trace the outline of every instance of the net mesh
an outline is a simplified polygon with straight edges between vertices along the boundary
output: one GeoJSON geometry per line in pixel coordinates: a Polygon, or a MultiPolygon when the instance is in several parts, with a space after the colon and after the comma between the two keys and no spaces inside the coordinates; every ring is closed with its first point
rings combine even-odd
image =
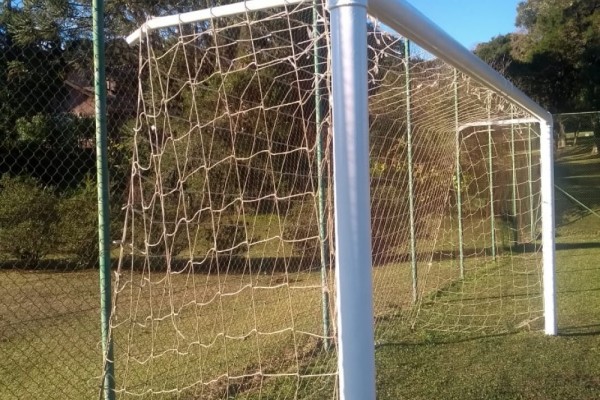
{"type": "MultiPolygon", "coordinates": [[[[327,91],[327,82],[315,82],[314,51],[317,31],[312,28],[313,8],[306,6],[283,8],[272,13],[250,12],[239,16],[179,27],[175,35],[161,36],[150,34],[140,47],[140,82],[139,115],[133,138],[132,172],[121,259],[115,282],[115,310],[111,323],[116,349],[117,393],[136,395],[172,393],[210,399],[267,391],[271,386],[293,394],[308,384],[332,391],[336,360],[324,353],[317,356],[324,342],[330,340],[321,320],[324,292],[329,286],[321,280],[321,265],[329,265],[329,253],[321,257],[316,149],[318,125],[315,116],[315,86],[327,91]]],[[[329,158],[326,151],[320,167],[329,169],[329,158]]],[[[321,22],[318,31],[325,42],[325,28],[321,22]]],[[[325,57],[320,68],[327,68],[325,57]]],[[[322,392],[318,396],[332,397],[322,392]]]]}
{"type": "Polygon", "coordinates": [[[496,333],[529,327],[542,316],[540,247],[536,243],[539,224],[539,137],[537,125],[528,113],[401,37],[375,26],[370,32],[370,99],[371,177],[374,293],[377,337],[380,341],[401,337],[418,330],[472,333],[496,333]]]}
{"type": "MultiPolygon", "coordinates": [[[[116,390],[123,398],[141,396],[196,398],[334,398],[337,371],[333,276],[334,244],[332,189],[330,86],[328,24],[322,5],[305,4],[218,18],[146,34],[140,46],[138,116],[131,138],[131,171],[119,263],[115,278],[111,331],[115,346],[116,390]]],[[[376,340],[419,339],[424,331],[489,334],[527,328],[537,329],[542,312],[538,235],[539,219],[539,134],[531,116],[513,104],[372,20],[369,24],[369,116],[373,269],[376,340]]]]}

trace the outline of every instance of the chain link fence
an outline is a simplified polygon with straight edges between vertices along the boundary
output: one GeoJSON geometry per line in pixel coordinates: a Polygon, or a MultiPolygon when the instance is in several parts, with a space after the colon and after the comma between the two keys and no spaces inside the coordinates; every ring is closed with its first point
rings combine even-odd
{"type": "MultiPolygon", "coordinates": [[[[98,265],[98,232],[92,8],[91,2],[56,0],[5,0],[0,6],[0,399],[37,399],[42,398],[85,399],[102,397],[103,359],[100,319],[100,297],[98,265]]],[[[124,39],[151,16],[161,16],[235,2],[206,0],[192,1],[163,2],[151,1],[132,2],[114,1],[105,5],[105,43],[108,156],[110,187],[111,240],[121,239],[131,164],[131,153],[138,98],[138,49],[127,44],[124,39]]],[[[119,247],[116,243],[111,250],[111,261],[114,268],[118,258],[119,247]]]]}
{"type": "Polygon", "coordinates": [[[561,333],[568,335],[592,334],[597,331],[598,312],[590,306],[597,297],[597,261],[600,244],[600,162],[598,147],[600,140],[600,112],[584,112],[558,114],[554,116],[555,122],[556,151],[555,156],[555,197],[557,236],[557,275],[559,307],[559,320],[561,324],[561,333]]]}
{"type": "Polygon", "coordinates": [[[569,222],[573,217],[591,214],[597,214],[597,209],[600,204],[600,196],[597,189],[595,168],[600,140],[600,112],[593,111],[591,112],[554,114],[555,123],[556,151],[556,180],[555,184],[557,193],[557,217],[564,219],[565,223],[569,222]]]}
{"type": "MultiPolygon", "coordinates": [[[[98,271],[97,207],[91,7],[88,2],[54,0],[6,1],[0,7],[0,399],[37,399],[42,398],[85,399],[101,397],[102,365],[98,271]]],[[[116,1],[106,4],[106,73],[108,120],[108,145],[112,239],[120,238],[123,225],[122,205],[126,202],[131,146],[137,101],[137,53],[124,42],[123,37],[142,23],[150,15],[164,15],[212,6],[222,1],[201,0],[197,2],[160,3],[151,1],[130,3],[116,1]]],[[[557,116],[558,136],[566,142],[559,150],[559,164],[597,149],[600,113],[557,116]]],[[[582,183],[581,192],[565,191],[593,212],[600,204],[600,196],[582,183]]],[[[572,168],[568,174],[558,174],[559,184],[573,178],[572,168]]],[[[118,248],[112,254],[116,260],[118,248]]]]}
{"type": "Polygon", "coordinates": [[[554,115],[557,140],[557,148],[564,149],[567,145],[576,146],[582,143],[582,138],[585,146],[586,142],[591,145],[590,155],[594,155],[598,153],[598,142],[600,139],[600,112],[596,111],[589,112],[569,113],[560,113],[554,115]]]}
{"type": "MultiPolygon", "coordinates": [[[[86,399],[99,397],[102,371],[102,355],[100,329],[100,303],[98,277],[98,222],[96,181],[94,100],[91,7],[88,2],[46,1],[9,1],[0,4],[0,355],[0,399],[34,399],[45,398],[86,399]]],[[[125,187],[123,183],[128,163],[125,149],[136,105],[137,55],[120,37],[145,14],[123,18],[116,11],[125,4],[117,1],[106,17],[107,96],[109,123],[108,127],[111,187],[112,237],[118,237],[122,225],[120,207],[125,187]]]]}

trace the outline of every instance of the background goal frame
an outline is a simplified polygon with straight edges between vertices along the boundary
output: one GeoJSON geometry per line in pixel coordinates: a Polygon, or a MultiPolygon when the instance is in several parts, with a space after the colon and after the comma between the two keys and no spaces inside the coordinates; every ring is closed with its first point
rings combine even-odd
{"type": "MultiPolygon", "coordinates": [[[[551,115],[489,66],[475,56],[404,0],[329,0],[328,7],[331,19],[332,100],[333,106],[335,228],[336,234],[336,306],[338,349],[339,391],[342,399],[367,399],[375,397],[375,374],[373,312],[370,204],[369,183],[367,49],[367,28],[365,22],[370,14],[393,30],[485,86],[501,94],[533,115],[536,119],[519,121],[525,123],[537,122],[540,127],[543,270],[544,331],[548,335],[557,335],[555,279],[555,243],[553,153],[553,121],[551,115]]],[[[204,10],[150,19],[126,39],[131,44],[135,43],[150,31],[218,17],[309,2],[307,0],[251,0],[204,10]]],[[[111,372],[112,356],[105,350],[105,369],[111,372]]],[[[101,272],[110,286],[110,272],[107,264],[101,272]]],[[[104,342],[105,349],[110,349],[110,343],[104,342]]],[[[482,121],[483,126],[490,121],[482,121]]],[[[457,133],[465,126],[457,128],[457,133]]]]}

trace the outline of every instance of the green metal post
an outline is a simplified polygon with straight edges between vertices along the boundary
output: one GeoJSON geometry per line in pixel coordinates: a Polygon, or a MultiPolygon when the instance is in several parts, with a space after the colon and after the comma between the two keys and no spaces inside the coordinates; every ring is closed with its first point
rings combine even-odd
{"type": "Polygon", "coordinates": [[[330,348],[331,325],[330,318],[330,305],[328,281],[329,259],[329,248],[327,240],[326,195],[326,185],[324,174],[323,162],[324,158],[323,143],[325,138],[322,128],[322,124],[324,109],[321,92],[322,76],[320,53],[321,49],[320,44],[319,13],[319,0],[313,0],[313,21],[314,51],[315,97],[315,103],[316,133],[317,139],[316,148],[318,183],[318,201],[319,223],[319,230],[321,265],[322,303],[323,334],[324,338],[323,345],[326,351],[330,348]]]}
{"type": "MultiPolygon", "coordinates": [[[[489,184],[490,206],[491,234],[491,244],[492,256],[493,260],[496,260],[496,243],[495,220],[494,194],[494,190],[493,167],[493,146],[492,129],[491,124],[488,124],[488,172],[489,184]]],[[[489,99],[488,120],[491,120],[491,96],[489,99]]]]}
{"type": "Polygon", "coordinates": [[[530,226],[530,237],[533,242],[536,238],[536,226],[534,211],[534,198],[532,176],[532,139],[531,124],[528,124],[528,149],[527,153],[528,165],[528,180],[529,202],[530,226]]]}
{"type": "Polygon", "coordinates": [[[456,138],[455,142],[456,150],[455,148],[456,180],[457,206],[458,229],[459,249],[459,262],[460,278],[464,279],[464,251],[462,217],[462,181],[460,161],[460,153],[461,147],[459,125],[459,111],[458,88],[458,71],[454,68],[454,94],[455,122],[456,138]]]}
{"type": "Polygon", "coordinates": [[[105,49],[104,38],[104,5],[103,0],[93,0],[93,40],[94,62],[96,137],[96,157],[98,204],[99,261],[101,314],[101,329],[103,360],[103,376],[102,389],[105,400],[114,400],[115,396],[114,388],[115,388],[112,340],[110,336],[111,289],[109,211],[109,184],[107,154],[106,83],[104,53],[105,49]]]}
{"type": "Polygon", "coordinates": [[[418,296],[418,278],[416,248],[415,215],[414,204],[414,182],[413,159],[413,145],[411,113],[410,56],[410,40],[404,39],[405,49],[405,76],[406,82],[407,126],[407,153],[408,175],[408,187],[410,238],[411,269],[412,277],[412,295],[413,303],[416,303],[418,296]]]}
{"type": "MultiPolygon", "coordinates": [[[[512,232],[512,241],[511,246],[517,244],[518,240],[518,230],[519,226],[518,222],[517,194],[518,189],[516,167],[515,142],[515,129],[514,124],[511,124],[511,145],[510,147],[511,151],[512,185],[512,222],[510,228],[512,232]]],[[[514,107],[515,106],[511,105],[511,119],[514,118],[514,107]]]]}

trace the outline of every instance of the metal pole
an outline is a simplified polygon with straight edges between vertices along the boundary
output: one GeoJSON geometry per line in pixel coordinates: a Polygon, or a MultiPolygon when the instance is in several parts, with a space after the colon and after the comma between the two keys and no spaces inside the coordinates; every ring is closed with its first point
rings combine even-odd
{"type": "MultiPolygon", "coordinates": [[[[519,226],[518,222],[517,203],[517,193],[518,189],[517,180],[516,169],[515,146],[515,126],[513,123],[511,126],[511,147],[510,145],[511,153],[512,189],[512,218],[510,226],[511,231],[512,235],[512,241],[511,246],[516,245],[518,241],[518,230],[519,226]]],[[[514,115],[514,107],[515,106],[511,105],[511,120],[514,115]]]]}
{"type": "Polygon", "coordinates": [[[151,18],[132,33],[125,38],[126,42],[131,45],[140,41],[144,34],[163,28],[174,27],[197,22],[208,21],[212,19],[238,15],[249,12],[294,5],[308,2],[308,0],[246,0],[236,2],[232,4],[217,6],[195,11],[151,18]]]}
{"type": "Polygon", "coordinates": [[[547,120],[551,118],[550,114],[526,95],[500,74],[449,35],[419,11],[406,0],[370,0],[368,6],[370,15],[378,19],[381,23],[394,30],[401,35],[410,39],[424,49],[471,77],[492,89],[497,93],[511,99],[515,103],[540,119],[547,120]]]}
{"type": "Polygon", "coordinates": [[[456,138],[455,142],[456,148],[455,162],[456,166],[456,178],[457,208],[458,227],[459,249],[459,260],[460,278],[464,279],[464,251],[462,217],[462,181],[460,161],[460,154],[461,146],[460,139],[459,118],[458,84],[458,71],[454,68],[454,78],[455,118],[456,138]]]}
{"type": "Polygon", "coordinates": [[[321,90],[322,72],[320,62],[320,50],[319,9],[318,11],[319,0],[313,0],[313,18],[314,54],[315,94],[315,101],[316,147],[318,186],[319,237],[320,241],[321,271],[322,297],[323,339],[323,345],[325,350],[329,350],[331,333],[330,322],[330,305],[328,280],[329,258],[329,248],[327,240],[326,197],[326,187],[323,164],[324,156],[323,145],[324,137],[322,127],[322,122],[324,110],[324,106],[321,94],[321,90]]]}
{"type": "MultiPolygon", "coordinates": [[[[492,129],[491,124],[488,124],[488,172],[489,184],[490,206],[491,235],[491,244],[492,256],[493,260],[496,260],[496,244],[495,221],[494,193],[494,189],[493,168],[493,146],[492,129]]],[[[488,98],[488,119],[491,120],[491,95],[488,98]]]]}
{"type": "Polygon", "coordinates": [[[528,180],[529,202],[530,228],[530,236],[532,241],[534,241],[536,237],[536,225],[534,211],[534,198],[532,177],[532,133],[531,124],[528,124],[528,149],[527,153],[528,165],[528,180]]]}
{"type": "Polygon", "coordinates": [[[101,313],[101,329],[103,360],[103,392],[105,400],[114,400],[115,396],[114,390],[115,386],[114,373],[113,345],[110,335],[111,290],[110,247],[109,182],[107,152],[106,86],[104,53],[105,49],[104,38],[104,0],[93,0],[93,40],[95,95],[96,159],[98,203],[99,264],[101,313]]]}
{"type": "Polygon", "coordinates": [[[412,297],[413,303],[416,303],[418,295],[417,286],[418,285],[416,247],[415,217],[414,202],[414,182],[413,159],[413,144],[411,114],[411,96],[410,73],[410,40],[404,39],[405,51],[405,68],[406,90],[406,102],[407,114],[406,118],[407,130],[407,153],[408,175],[408,188],[409,212],[410,234],[411,274],[412,272],[412,297]]]}
{"type": "Polygon", "coordinates": [[[548,335],[557,335],[556,297],[555,276],[555,237],[554,192],[553,138],[552,133],[553,131],[552,120],[547,121],[541,121],[540,149],[541,155],[541,176],[542,218],[543,272],[544,309],[545,325],[545,333],[548,335]]]}
{"type": "Polygon", "coordinates": [[[367,0],[330,0],[332,82],[333,100],[334,188],[336,240],[336,296],[338,345],[339,397],[343,400],[375,400],[375,371],[373,317],[370,209],[367,63],[367,0]]]}
{"type": "Polygon", "coordinates": [[[600,218],[600,214],[594,211],[594,210],[587,206],[576,198],[557,185],[555,185],[555,189],[561,192],[563,195],[576,204],[593,215],[600,218]]]}

